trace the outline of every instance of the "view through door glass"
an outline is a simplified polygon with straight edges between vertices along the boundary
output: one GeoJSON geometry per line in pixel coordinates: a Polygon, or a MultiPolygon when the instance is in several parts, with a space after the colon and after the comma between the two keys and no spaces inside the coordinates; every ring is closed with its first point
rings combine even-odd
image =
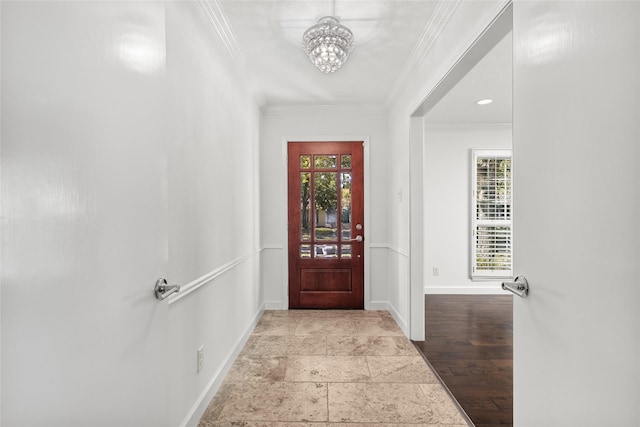
{"type": "Polygon", "coordinates": [[[288,147],[288,182],[289,302],[290,308],[329,308],[356,309],[364,307],[364,258],[363,141],[351,142],[289,142],[288,147]]]}

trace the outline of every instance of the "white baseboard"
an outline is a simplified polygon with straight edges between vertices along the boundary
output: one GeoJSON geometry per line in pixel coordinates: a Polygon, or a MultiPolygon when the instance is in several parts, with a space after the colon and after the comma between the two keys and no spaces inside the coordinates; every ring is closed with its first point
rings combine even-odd
{"type": "Polygon", "coordinates": [[[443,286],[439,287],[431,286],[424,286],[424,294],[448,294],[471,295],[510,295],[510,293],[502,289],[498,284],[494,286],[475,286],[471,287],[457,286],[443,286]]]}
{"type": "Polygon", "coordinates": [[[405,335],[405,336],[409,337],[409,327],[406,320],[401,317],[395,308],[390,302],[386,305],[388,306],[388,310],[391,314],[394,319],[405,335]]]}
{"type": "Polygon", "coordinates": [[[366,304],[365,305],[365,309],[368,310],[374,310],[389,311],[389,303],[386,301],[370,301],[366,304]]]}
{"type": "Polygon", "coordinates": [[[239,339],[233,349],[229,354],[221,368],[215,374],[196,401],[180,425],[180,427],[197,427],[200,419],[222,384],[226,376],[236,359],[242,349],[251,335],[254,329],[265,310],[265,303],[258,310],[251,323],[239,339]]]}
{"type": "MultiPolygon", "coordinates": [[[[365,310],[374,310],[391,311],[389,308],[389,303],[385,301],[371,301],[365,306],[365,310]]],[[[288,310],[288,306],[287,308],[282,301],[265,301],[264,306],[265,310],[288,310]]]]}
{"type": "Polygon", "coordinates": [[[286,310],[289,308],[283,305],[285,304],[281,301],[265,301],[264,306],[265,310],[286,310]]]}

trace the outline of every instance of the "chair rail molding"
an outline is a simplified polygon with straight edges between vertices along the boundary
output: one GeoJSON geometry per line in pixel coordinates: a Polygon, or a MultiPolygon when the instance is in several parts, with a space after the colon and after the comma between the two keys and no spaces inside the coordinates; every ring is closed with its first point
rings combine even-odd
{"type": "Polygon", "coordinates": [[[179,301],[204,286],[210,283],[227,272],[233,269],[237,266],[254,257],[258,256],[261,251],[260,249],[255,249],[228,262],[206,274],[182,286],[180,292],[174,294],[168,298],[169,306],[179,301]]]}

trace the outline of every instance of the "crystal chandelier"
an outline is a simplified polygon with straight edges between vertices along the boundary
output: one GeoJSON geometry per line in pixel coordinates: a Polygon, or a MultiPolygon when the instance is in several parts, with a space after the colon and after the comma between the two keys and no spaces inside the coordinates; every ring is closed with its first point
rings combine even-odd
{"type": "Polygon", "coordinates": [[[346,27],[340,24],[338,19],[332,16],[328,16],[320,19],[317,24],[312,26],[306,30],[303,36],[303,45],[304,49],[312,63],[321,71],[325,73],[334,72],[344,64],[352,50],[354,41],[353,33],[346,27]]]}

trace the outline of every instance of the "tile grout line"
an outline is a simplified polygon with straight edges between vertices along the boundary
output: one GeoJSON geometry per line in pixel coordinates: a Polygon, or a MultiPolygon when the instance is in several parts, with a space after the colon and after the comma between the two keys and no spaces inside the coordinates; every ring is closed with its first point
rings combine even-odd
{"type": "MultiPolygon", "coordinates": [[[[330,413],[329,392],[329,387],[330,383],[328,381],[326,384],[326,389],[327,413],[327,424],[330,423],[330,413]]],[[[325,349],[324,357],[328,357],[328,335],[324,335],[325,349]]]]}
{"type": "Polygon", "coordinates": [[[327,402],[327,423],[330,423],[330,413],[329,394],[329,387],[330,383],[328,381],[326,384],[326,389],[327,398],[326,396],[327,402]]]}
{"type": "MultiPolygon", "coordinates": [[[[290,364],[292,357],[309,357],[316,356],[329,359],[336,357],[363,357],[368,374],[368,381],[339,381],[338,383],[352,384],[367,383],[376,384],[373,380],[372,372],[371,359],[378,357],[392,357],[396,358],[411,357],[415,355],[393,354],[370,355],[366,354],[353,355],[349,354],[343,355],[329,355],[329,336],[326,332],[316,335],[324,340],[320,349],[324,349],[324,354],[319,355],[311,354],[290,354],[289,346],[287,344],[286,354],[281,356],[285,362],[282,381],[285,388],[287,384],[304,383],[313,383],[318,384],[318,382],[313,380],[291,381],[284,380],[292,367],[290,364]]],[[[360,335],[363,330],[359,327],[359,323],[350,318],[350,323],[354,323],[356,327],[354,333],[355,334],[335,335],[339,337],[352,337],[369,338],[373,339],[383,337],[392,337],[396,334],[379,336],[377,335],[360,335]]],[[[330,417],[331,411],[330,392],[329,387],[336,384],[328,381],[328,377],[325,383],[326,388],[325,392],[326,400],[326,424],[337,424],[332,422],[330,417]]],[[[300,327],[302,323],[301,319],[287,319],[296,326],[293,329],[293,336],[299,337],[303,336],[310,337],[315,334],[296,335],[296,332],[303,332],[300,327]]],[[[276,355],[268,354],[247,354],[247,358],[267,359],[281,357],[279,353],[276,355]]],[[[223,411],[229,402],[229,396],[227,396],[221,409],[216,418],[218,420],[223,411]]],[[[389,383],[406,384],[406,381],[380,381],[378,385],[389,383]]],[[[279,422],[269,419],[260,420],[260,422],[267,422],[273,425],[279,422]]],[[[242,380],[241,383],[245,384],[252,383],[249,380],[242,380]]],[[[290,333],[283,336],[290,336],[291,328],[286,328],[290,333]]],[[[456,405],[459,414],[463,414],[456,405]]],[[[432,372],[435,373],[431,366],[428,365],[432,372]]],[[[408,422],[401,422],[402,426],[408,422]]],[[[456,404],[458,403],[453,398],[452,400],[456,404]]],[[[271,336],[268,333],[263,336],[271,336]]],[[[282,422],[290,423],[283,420],[282,422]]],[[[318,320],[322,320],[321,316],[318,320]]],[[[439,378],[436,373],[436,378],[439,378]]],[[[271,318],[276,317],[272,315],[271,318]]],[[[321,423],[324,421],[317,421],[321,423]]]]}

